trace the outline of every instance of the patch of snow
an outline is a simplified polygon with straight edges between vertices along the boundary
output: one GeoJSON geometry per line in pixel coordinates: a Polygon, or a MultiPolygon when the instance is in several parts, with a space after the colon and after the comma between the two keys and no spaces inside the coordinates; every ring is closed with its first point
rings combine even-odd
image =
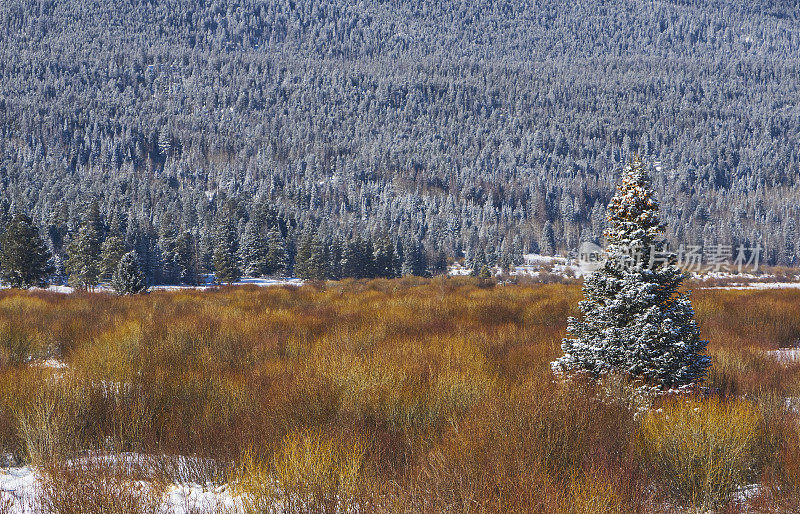
{"type": "MultiPolygon", "coordinates": [[[[297,278],[262,278],[244,277],[230,285],[234,286],[247,285],[255,285],[260,287],[281,286],[287,285],[292,286],[300,286],[304,284],[304,280],[297,278]]],[[[207,290],[216,287],[216,284],[213,284],[213,279],[205,285],[192,286],[182,285],[156,285],[151,287],[150,290],[172,291],[185,290],[207,290]]]]}
{"type": "Polygon", "coordinates": [[[767,355],[771,356],[778,362],[786,364],[800,361],[800,348],[796,347],[791,348],[783,348],[776,350],[766,351],[767,355]]]}
{"type": "Polygon", "coordinates": [[[741,503],[745,503],[757,496],[761,491],[761,484],[749,484],[751,485],[740,486],[734,494],[734,501],[741,503]]]}
{"type": "Polygon", "coordinates": [[[534,254],[527,254],[523,255],[524,265],[545,265],[562,264],[566,264],[567,260],[565,257],[557,256],[551,256],[532,253],[534,254]]]}
{"type": "Polygon", "coordinates": [[[191,483],[192,484],[178,484],[171,487],[167,493],[167,511],[177,514],[186,514],[200,512],[218,512],[243,511],[242,501],[231,493],[227,485],[210,488],[191,483]]]}
{"type": "Polygon", "coordinates": [[[54,369],[58,370],[67,368],[67,364],[60,360],[52,358],[42,361],[31,362],[31,365],[44,368],[54,369]]]}
{"type": "Polygon", "coordinates": [[[74,292],[74,288],[68,286],[60,285],[51,285],[46,288],[46,290],[54,292],[68,294],[74,292]]]}
{"type": "MultiPolygon", "coordinates": [[[[523,257],[523,264],[513,266],[509,274],[511,276],[523,276],[535,278],[540,276],[544,273],[548,273],[566,278],[580,277],[584,274],[575,260],[562,256],[550,256],[538,254],[525,254],[523,257]]],[[[472,274],[472,269],[459,263],[455,263],[448,268],[448,275],[453,276],[466,276],[472,274]]],[[[503,270],[498,266],[495,266],[490,269],[494,276],[499,276],[503,274],[503,270]]]]}
{"type": "Polygon", "coordinates": [[[0,506],[6,501],[10,501],[10,513],[23,513],[34,512],[33,506],[38,495],[39,479],[32,467],[28,466],[20,467],[0,468],[0,506]]]}
{"type": "MultiPolygon", "coordinates": [[[[166,489],[164,511],[177,514],[243,511],[241,499],[233,493],[228,485],[203,485],[191,482],[174,483],[166,489]]],[[[0,467],[0,506],[9,501],[9,513],[18,514],[32,514],[41,510],[37,504],[37,498],[40,492],[41,478],[32,466],[20,466],[18,467],[0,467]]],[[[110,455],[86,457],[71,462],[78,463],[86,459],[97,459],[103,462],[123,466],[128,472],[134,472],[157,457],[150,457],[132,453],[126,453],[118,455],[110,455]]],[[[193,466],[197,460],[186,457],[167,458],[175,460],[176,465],[193,466]]],[[[140,480],[131,481],[131,484],[148,485],[146,481],[140,480]]]]}
{"type": "Polygon", "coordinates": [[[740,283],[724,286],[712,286],[702,287],[702,289],[742,290],[757,290],[780,289],[789,289],[800,288],[800,282],[753,282],[749,283],[740,283]]]}

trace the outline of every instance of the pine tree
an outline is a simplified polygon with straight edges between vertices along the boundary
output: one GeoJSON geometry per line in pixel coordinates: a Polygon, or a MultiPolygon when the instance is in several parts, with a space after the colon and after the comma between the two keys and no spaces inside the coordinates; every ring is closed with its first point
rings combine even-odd
{"type": "Polygon", "coordinates": [[[446,275],[448,270],[448,264],[447,257],[443,250],[440,249],[433,252],[432,256],[428,260],[429,262],[427,272],[428,276],[446,275]]]}
{"type": "Polygon", "coordinates": [[[280,275],[286,272],[288,265],[288,254],[285,241],[278,230],[274,228],[267,233],[266,246],[267,250],[266,259],[267,265],[267,274],[280,275]]]}
{"type": "Polygon", "coordinates": [[[262,227],[255,219],[251,219],[246,223],[240,253],[245,275],[253,277],[262,277],[271,273],[271,266],[269,260],[269,250],[267,240],[262,233],[262,227]]]}
{"type": "Polygon", "coordinates": [[[100,275],[100,262],[102,227],[97,203],[93,201],[79,229],[78,233],[69,244],[67,250],[67,260],[64,267],[69,277],[69,282],[73,287],[81,289],[91,288],[97,285],[100,275]]]}
{"type": "Polygon", "coordinates": [[[365,254],[365,245],[362,240],[355,238],[348,241],[344,246],[341,261],[341,273],[342,277],[351,278],[365,278],[371,266],[367,263],[371,260],[371,256],[367,257],[365,254]]]}
{"type": "Polygon", "coordinates": [[[218,227],[216,243],[213,252],[213,265],[217,282],[224,283],[233,283],[241,278],[241,272],[238,261],[237,254],[237,243],[236,230],[232,220],[228,214],[223,213],[220,223],[218,227]]]}
{"type": "Polygon", "coordinates": [[[326,278],[330,280],[338,280],[342,278],[343,243],[340,239],[335,237],[327,246],[326,259],[326,278]]]}
{"type": "Polygon", "coordinates": [[[554,255],[556,250],[555,245],[555,240],[553,227],[551,222],[547,221],[543,226],[540,238],[539,245],[541,254],[546,255],[554,255]]]}
{"type": "Polygon", "coordinates": [[[401,272],[402,276],[427,276],[428,274],[426,257],[421,244],[415,240],[413,241],[408,241],[402,245],[403,252],[402,259],[401,272]]]}
{"type": "Polygon", "coordinates": [[[181,282],[181,273],[180,258],[177,245],[178,233],[176,226],[175,216],[168,212],[161,221],[159,229],[158,248],[160,267],[158,275],[160,283],[169,284],[176,284],[181,282]]]}
{"type": "Polygon", "coordinates": [[[118,264],[112,278],[112,286],[117,293],[121,295],[138,294],[147,290],[147,284],[143,273],[140,268],[137,255],[134,250],[123,255],[118,264]]]}
{"type": "Polygon", "coordinates": [[[126,252],[124,241],[116,233],[108,236],[101,247],[100,264],[100,278],[103,280],[110,280],[114,273],[121,258],[126,252]]]}
{"type": "Polygon", "coordinates": [[[397,258],[394,245],[387,235],[378,239],[374,246],[374,263],[376,276],[384,278],[394,278],[398,276],[400,265],[397,258]]]}
{"type": "Polygon", "coordinates": [[[136,253],[140,269],[143,274],[148,285],[156,282],[160,271],[161,261],[157,234],[153,226],[148,221],[138,220],[134,219],[128,228],[128,233],[127,240],[131,242],[131,246],[136,253]]]}
{"type": "Polygon", "coordinates": [[[328,246],[321,236],[315,235],[312,239],[310,259],[307,264],[306,279],[315,280],[324,280],[329,278],[328,270],[329,256],[329,251],[328,246]]]}
{"type": "Polygon", "coordinates": [[[478,276],[481,270],[488,264],[485,255],[483,251],[477,251],[472,255],[471,264],[472,269],[471,274],[473,276],[478,276]]]}
{"type": "Polygon", "coordinates": [[[302,239],[299,244],[295,258],[294,273],[297,277],[304,279],[308,278],[310,274],[309,269],[312,251],[312,242],[313,236],[308,232],[302,239]]]}
{"type": "Polygon", "coordinates": [[[624,168],[622,182],[609,205],[608,228],[605,232],[607,259],[601,268],[587,277],[583,287],[584,298],[579,305],[583,314],[582,319],[570,318],[568,325],[569,337],[562,341],[563,356],[552,364],[555,371],[586,371],[595,376],[607,372],[624,374],[664,388],[694,383],[703,379],[711,360],[703,354],[707,343],[701,340],[689,298],[677,290],[685,277],[675,264],[675,255],[667,251],[663,239],[664,229],[658,218],[658,207],[645,165],[637,158],[624,168]]]}
{"type": "Polygon", "coordinates": [[[197,244],[193,235],[189,232],[183,232],[177,239],[175,248],[179,273],[179,279],[180,283],[188,285],[196,285],[198,282],[199,266],[197,244]]]}
{"type": "Polygon", "coordinates": [[[47,277],[56,271],[50,262],[50,253],[33,222],[26,214],[18,213],[13,217],[0,239],[0,278],[14,288],[26,288],[45,285],[47,277]]]}

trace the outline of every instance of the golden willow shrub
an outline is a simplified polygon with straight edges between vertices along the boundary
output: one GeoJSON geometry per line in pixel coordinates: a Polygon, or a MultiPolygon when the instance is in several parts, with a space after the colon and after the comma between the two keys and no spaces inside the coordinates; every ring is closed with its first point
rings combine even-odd
{"type": "Polygon", "coordinates": [[[240,493],[248,511],[259,512],[276,508],[292,512],[300,511],[317,512],[349,512],[363,501],[364,470],[366,445],[359,437],[350,437],[337,433],[326,433],[322,429],[290,433],[284,439],[282,446],[275,454],[271,462],[259,460],[251,451],[245,455],[234,476],[235,489],[240,493]]]}
{"type": "Polygon", "coordinates": [[[695,400],[679,400],[667,402],[661,409],[650,412],[642,422],[639,435],[639,447],[642,455],[657,472],[665,487],[676,496],[695,506],[707,508],[724,504],[738,488],[752,483],[759,478],[762,450],[765,437],[761,415],[755,406],[746,401],[735,400],[723,401],[715,399],[695,400]]]}

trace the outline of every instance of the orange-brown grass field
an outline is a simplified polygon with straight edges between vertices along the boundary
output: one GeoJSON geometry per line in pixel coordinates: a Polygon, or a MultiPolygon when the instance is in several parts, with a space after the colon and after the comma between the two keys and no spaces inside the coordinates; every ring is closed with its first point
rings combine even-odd
{"type": "MultiPolygon", "coordinates": [[[[242,287],[203,291],[156,292],[131,298],[103,294],[0,291],[0,456],[6,455],[6,465],[33,465],[41,478],[36,500],[43,512],[163,512],[165,490],[180,481],[225,487],[237,504],[210,508],[252,512],[676,512],[694,508],[722,512],[756,511],[791,512],[800,508],[800,431],[798,421],[800,363],[778,360],[767,351],[796,345],[800,337],[800,290],[697,290],[692,299],[714,364],[704,388],[692,394],[646,397],[618,378],[597,383],[555,380],[548,364],[559,355],[567,316],[577,314],[580,286],[563,284],[495,286],[470,279],[440,278],[335,282],[299,287],[242,287]],[[87,455],[138,455],[136,466],[121,466],[87,455]]],[[[0,496],[0,512],[12,512],[11,501],[0,496]]]]}

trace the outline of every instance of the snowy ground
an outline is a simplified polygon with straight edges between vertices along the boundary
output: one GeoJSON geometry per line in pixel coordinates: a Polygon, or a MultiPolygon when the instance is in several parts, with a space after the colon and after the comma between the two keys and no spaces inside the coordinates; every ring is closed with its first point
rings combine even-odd
{"type": "MultiPolygon", "coordinates": [[[[278,286],[299,286],[303,284],[303,280],[296,278],[255,278],[245,277],[240,280],[231,284],[236,286],[241,285],[253,285],[261,287],[278,286]]],[[[151,287],[150,290],[155,291],[163,290],[167,291],[190,290],[207,290],[218,286],[208,279],[205,284],[194,286],[166,285],[156,285],[151,287]]],[[[50,285],[45,289],[49,291],[68,294],[75,291],[72,287],[61,285],[50,285]]],[[[103,292],[110,293],[114,290],[107,284],[100,284],[92,290],[95,292],[103,292]]]]}
{"type": "MultiPolygon", "coordinates": [[[[236,512],[241,510],[241,500],[232,493],[226,485],[204,485],[188,483],[177,483],[167,487],[164,499],[163,511],[176,514],[193,513],[236,512]]],[[[30,466],[0,467],[0,511],[12,514],[26,514],[38,512],[37,498],[41,489],[41,478],[38,472],[30,466]],[[10,501],[10,511],[1,510],[5,503],[10,501]]],[[[102,458],[104,462],[122,466],[130,466],[141,461],[144,457],[131,453],[114,456],[106,456],[102,458]]],[[[131,487],[148,485],[143,481],[131,481],[131,487]]]]}
{"type": "Polygon", "coordinates": [[[796,282],[754,282],[737,284],[722,286],[713,286],[705,287],[705,289],[741,290],[756,290],[779,289],[791,289],[800,288],[800,281],[796,282]]]}
{"type": "Polygon", "coordinates": [[[800,361],[800,348],[796,347],[791,348],[783,348],[776,350],[767,351],[766,353],[777,360],[777,361],[782,363],[787,364],[800,361]]]}
{"type": "MultiPolygon", "coordinates": [[[[576,261],[562,256],[548,256],[537,254],[527,254],[523,256],[523,264],[515,266],[509,274],[511,276],[524,276],[534,278],[544,275],[556,275],[566,278],[573,278],[583,276],[583,271],[578,265],[576,261]]],[[[448,268],[448,274],[452,276],[466,276],[471,274],[473,270],[459,263],[455,263],[448,268]]],[[[498,276],[503,273],[501,267],[492,267],[492,274],[498,276]]]]}
{"type": "MultiPolygon", "coordinates": [[[[757,275],[750,273],[709,272],[692,273],[691,278],[700,281],[699,288],[710,289],[775,289],[800,288],[800,274],[794,277],[789,277],[789,281],[784,280],[778,281],[777,277],[768,273],[764,273],[757,275]],[[731,281],[724,285],[712,284],[705,286],[701,283],[708,280],[722,280],[731,281]]],[[[533,278],[556,275],[566,279],[579,278],[585,275],[585,271],[576,259],[560,256],[551,256],[536,254],[525,254],[523,258],[523,264],[514,267],[509,276],[524,276],[533,278]]],[[[454,263],[448,270],[448,274],[454,276],[463,276],[470,275],[473,270],[459,263],[454,263]]],[[[492,270],[493,275],[498,276],[502,274],[502,270],[495,266],[492,270]]]]}

